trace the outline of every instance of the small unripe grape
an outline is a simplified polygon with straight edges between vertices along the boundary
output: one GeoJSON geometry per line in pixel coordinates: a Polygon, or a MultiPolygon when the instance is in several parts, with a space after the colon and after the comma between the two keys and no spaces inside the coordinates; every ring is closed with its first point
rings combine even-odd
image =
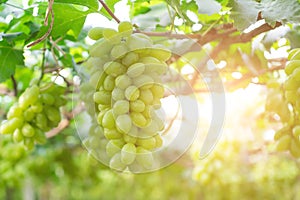
{"type": "Polygon", "coordinates": [[[115,116],[115,117],[119,115],[125,114],[129,112],[129,102],[126,100],[119,100],[117,101],[116,101],[113,107],[113,112],[115,116]]]}
{"type": "Polygon", "coordinates": [[[143,112],[145,109],[145,105],[143,101],[138,99],[139,100],[133,101],[131,101],[130,104],[130,111],[137,112],[143,112]]]}
{"type": "Polygon", "coordinates": [[[49,105],[53,105],[55,101],[55,99],[52,95],[48,93],[43,93],[45,94],[41,94],[41,99],[43,103],[49,105]]]}
{"type": "Polygon", "coordinates": [[[141,138],[137,140],[136,144],[146,149],[151,150],[155,148],[156,148],[156,139],[153,137],[149,137],[151,138],[144,138],[146,139],[141,138]]]}
{"type": "Polygon", "coordinates": [[[103,32],[104,28],[102,27],[95,27],[91,29],[90,29],[88,33],[88,36],[93,40],[97,40],[103,37],[103,32]]]}
{"type": "Polygon", "coordinates": [[[135,86],[141,89],[148,89],[152,87],[154,83],[154,81],[150,76],[146,75],[142,74],[144,75],[141,75],[135,78],[134,81],[133,80],[135,86]]]}
{"type": "Polygon", "coordinates": [[[115,81],[115,83],[116,87],[117,87],[124,90],[129,87],[132,83],[132,81],[130,77],[128,75],[124,74],[119,76],[118,76],[115,81]]]}
{"type": "Polygon", "coordinates": [[[112,48],[111,53],[112,60],[113,59],[117,59],[123,57],[128,51],[128,50],[125,44],[118,44],[120,45],[116,45],[112,48]]]}
{"type": "Polygon", "coordinates": [[[111,102],[111,93],[107,91],[101,90],[102,91],[95,92],[93,96],[94,101],[98,104],[100,104],[109,105],[111,102]]]}
{"type": "Polygon", "coordinates": [[[121,153],[116,153],[111,159],[109,165],[111,169],[114,169],[118,171],[122,171],[126,168],[126,164],[124,164],[121,160],[121,153]]]}
{"type": "Polygon", "coordinates": [[[136,112],[132,112],[131,111],[130,116],[134,125],[136,125],[138,127],[145,127],[147,125],[147,121],[145,117],[144,118],[143,114],[136,112]]]}
{"type": "Polygon", "coordinates": [[[147,169],[150,169],[152,167],[153,163],[154,159],[153,161],[153,156],[151,152],[147,150],[142,147],[137,147],[137,152],[136,150],[137,154],[136,159],[138,163],[142,166],[147,169]]]}
{"type": "Polygon", "coordinates": [[[147,89],[145,90],[141,90],[139,99],[143,101],[146,105],[151,104],[153,101],[153,95],[151,91],[152,90],[147,89]]]}
{"type": "Polygon", "coordinates": [[[130,101],[134,101],[138,99],[140,95],[140,91],[139,90],[136,86],[132,85],[128,87],[125,91],[125,95],[126,99],[130,101]]]}
{"type": "Polygon", "coordinates": [[[11,119],[15,117],[21,117],[23,112],[23,110],[17,105],[19,104],[14,104],[9,110],[7,114],[7,119],[11,119]]]}
{"type": "Polygon", "coordinates": [[[142,75],[145,69],[145,65],[142,63],[136,63],[131,65],[130,65],[127,71],[127,75],[132,78],[138,77],[138,76],[142,75]]]}
{"type": "Polygon", "coordinates": [[[126,72],[126,68],[120,63],[119,62],[111,61],[112,62],[107,62],[104,66],[104,71],[108,74],[114,77],[118,76],[119,75],[124,74],[126,72]]]}
{"type": "Polygon", "coordinates": [[[124,145],[121,151],[121,160],[124,164],[128,165],[134,162],[134,161],[136,157],[136,149],[135,145],[131,143],[128,143],[124,145]]]}
{"type": "Polygon", "coordinates": [[[124,90],[123,90],[119,88],[114,88],[112,92],[112,99],[116,101],[125,99],[125,95],[124,90]]]}
{"type": "Polygon", "coordinates": [[[130,36],[133,32],[133,27],[131,23],[126,21],[122,21],[124,22],[120,22],[120,24],[118,26],[118,30],[121,34],[122,32],[124,36],[130,36]]]}
{"type": "Polygon", "coordinates": [[[23,135],[23,136],[28,137],[33,137],[35,135],[35,131],[34,129],[30,124],[26,123],[25,123],[22,128],[21,131],[23,135]]]}
{"type": "Polygon", "coordinates": [[[124,144],[125,144],[123,140],[119,139],[115,139],[111,140],[107,143],[106,148],[106,152],[109,157],[111,157],[115,155],[116,153],[120,152],[124,144]]]}
{"type": "Polygon", "coordinates": [[[126,66],[129,66],[135,63],[139,60],[139,57],[137,53],[133,52],[130,52],[126,54],[122,59],[122,64],[126,66]]]}
{"type": "Polygon", "coordinates": [[[126,134],[131,130],[132,125],[132,121],[129,115],[127,114],[123,114],[125,115],[119,115],[116,119],[116,127],[122,132],[126,134]]]}
{"type": "Polygon", "coordinates": [[[13,139],[15,142],[19,142],[23,141],[24,138],[22,132],[21,133],[20,129],[15,129],[15,130],[13,134],[13,139]]]}
{"type": "Polygon", "coordinates": [[[45,112],[47,117],[50,121],[58,123],[61,119],[61,116],[59,110],[54,107],[50,106],[48,106],[45,108],[45,112]]]}
{"type": "Polygon", "coordinates": [[[116,44],[120,43],[121,39],[121,34],[119,34],[116,30],[108,28],[107,28],[103,30],[103,37],[112,44],[116,44]]]}
{"type": "Polygon", "coordinates": [[[129,131],[131,132],[128,134],[124,134],[123,137],[123,138],[126,143],[130,143],[135,144],[137,140],[137,137],[135,137],[131,135],[129,135],[133,132],[129,131]]]}
{"type": "Polygon", "coordinates": [[[124,135],[115,129],[109,129],[105,128],[104,130],[104,134],[105,138],[109,140],[122,138],[123,136],[124,135]]]}
{"type": "Polygon", "coordinates": [[[109,76],[106,77],[103,83],[103,88],[108,91],[112,91],[114,89],[115,85],[115,79],[114,77],[109,75],[109,76]]]}
{"type": "Polygon", "coordinates": [[[114,117],[113,112],[114,111],[110,110],[106,112],[103,117],[102,122],[102,126],[105,128],[113,129],[115,126],[115,121],[114,117]]]}

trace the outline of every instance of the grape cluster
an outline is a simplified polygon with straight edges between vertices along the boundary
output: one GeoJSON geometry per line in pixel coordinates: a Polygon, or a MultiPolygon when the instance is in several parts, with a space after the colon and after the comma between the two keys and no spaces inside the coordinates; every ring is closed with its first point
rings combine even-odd
{"type": "Polygon", "coordinates": [[[0,134],[12,134],[14,142],[22,142],[25,146],[29,150],[33,148],[35,143],[39,143],[42,144],[46,142],[45,132],[48,131],[57,126],[61,119],[59,107],[65,104],[66,100],[61,96],[64,92],[64,88],[54,84],[51,84],[42,88],[42,89],[36,85],[33,85],[25,90],[23,94],[21,94],[17,102],[12,105],[9,110],[7,114],[7,120],[2,123],[0,127],[0,134]]]}
{"type": "MultiPolygon", "coordinates": [[[[118,31],[107,28],[94,28],[89,31],[89,37],[97,41],[90,49],[90,57],[85,64],[86,68],[91,75],[89,81],[89,85],[94,87],[93,97],[97,126],[91,126],[90,135],[86,143],[87,147],[97,151],[105,146],[104,151],[109,158],[109,166],[114,169],[122,171],[128,167],[132,172],[138,169],[150,169],[153,164],[153,157],[152,152],[156,149],[162,146],[163,141],[160,133],[164,128],[164,123],[155,111],[161,107],[160,99],[164,96],[164,88],[161,84],[161,75],[165,73],[167,69],[166,60],[170,59],[171,53],[160,45],[155,45],[149,37],[140,33],[133,33],[133,27],[131,23],[127,22],[121,22],[118,27],[118,31]]],[[[89,98],[85,98],[87,103],[89,98]]],[[[84,89],[88,88],[85,84],[84,89]]]]}
{"type": "Polygon", "coordinates": [[[294,157],[299,158],[300,156],[300,118],[299,120],[300,112],[300,49],[294,49],[289,53],[288,60],[289,60],[286,65],[285,70],[287,77],[286,81],[284,83],[284,96],[286,100],[290,106],[291,112],[291,118],[285,126],[276,132],[274,139],[277,141],[276,148],[279,151],[289,151],[294,157]]]}

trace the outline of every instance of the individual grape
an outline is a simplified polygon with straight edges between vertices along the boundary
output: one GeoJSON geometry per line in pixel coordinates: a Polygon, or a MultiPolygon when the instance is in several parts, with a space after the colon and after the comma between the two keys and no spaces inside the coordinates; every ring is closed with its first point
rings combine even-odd
{"type": "Polygon", "coordinates": [[[124,21],[120,23],[118,27],[118,31],[124,35],[122,36],[127,36],[127,37],[131,35],[133,32],[133,27],[131,23],[129,22],[124,21]]]}
{"type": "Polygon", "coordinates": [[[125,44],[118,44],[120,45],[116,45],[112,48],[111,53],[112,60],[113,59],[117,59],[122,57],[126,55],[125,54],[129,51],[128,50],[125,44]]]}
{"type": "Polygon", "coordinates": [[[91,39],[96,40],[97,40],[103,37],[103,32],[104,28],[102,27],[95,27],[93,28],[88,31],[88,35],[91,39]]]}
{"type": "Polygon", "coordinates": [[[136,147],[135,145],[131,143],[128,143],[124,145],[121,151],[121,159],[122,163],[127,164],[125,165],[129,165],[134,162],[134,161],[136,157],[136,147]]]}
{"type": "Polygon", "coordinates": [[[115,78],[109,75],[109,76],[106,77],[103,83],[103,88],[108,91],[112,91],[115,87],[115,78]]]}
{"type": "Polygon", "coordinates": [[[147,138],[141,138],[137,140],[136,144],[148,150],[152,150],[152,149],[156,148],[156,139],[154,137],[151,137],[147,138]]]}
{"type": "Polygon", "coordinates": [[[139,99],[145,103],[147,105],[152,103],[154,98],[152,93],[151,90],[147,89],[145,90],[141,90],[140,94],[139,99]]]}
{"type": "Polygon", "coordinates": [[[129,102],[126,100],[119,100],[115,102],[113,108],[113,112],[115,116],[116,116],[128,113],[129,111],[129,102]]]}
{"type": "Polygon", "coordinates": [[[126,99],[130,101],[134,101],[138,99],[140,95],[140,91],[139,90],[136,86],[132,85],[128,87],[127,88],[125,91],[125,95],[126,99]]]}
{"type": "Polygon", "coordinates": [[[30,124],[26,123],[25,123],[22,128],[21,131],[22,129],[21,133],[22,131],[23,136],[28,137],[33,137],[35,134],[35,130],[30,124]]]}
{"type": "Polygon", "coordinates": [[[113,110],[108,110],[104,115],[102,120],[102,124],[104,128],[108,128],[111,129],[115,127],[115,121],[114,117],[113,110]]]}
{"type": "Polygon", "coordinates": [[[129,66],[135,63],[139,60],[139,57],[137,53],[133,52],[128,52],[122,59],[122,64],[126,66],[129,66]]]}
{"type": "Polygon", "coordinates": [[[99,91],[94,93],[93,98],[96,103],[100,104],[109,105],[111,102],[111,93],[107,91],[103,90],[101,90],[99,91]]]}
{"type": "Polygon", "coordinates": [[[132,82],[131,78],[127,75],[123,74],[123,75],[118,76],[115,81],[115,83],[116,87],[117,87],[124,90],[128,88],[132,83],[132,82]]]}
{"type": "Polygon", "coordinates": [[[121,159],[122,155],[121,157],[121,153],[118,153],[114,155],[111,159],[109,165],[111,169],[114,169],[118,171],[122,171],[126,168],[126,164],[123,163],[121,159]]]}
{"type": "Polygon", "coordinates": [[[141,100],[137,99],[136,101],[130,101],[130,111],[135,112],[143,112],[145,109],[145,103],[141,100]]]}
{"type": "Polygon", "coordinates": [[[147,124],[147,120],[144,116],[144,115],[138,112],[131,112],[130,115],[133,124],[138,127],[145,127],[147,124]]]}
{"type": "MultiPolygon", "coordinates": [[[[123,138],[126,143],[130,143],[135,144],[137,140],[137,137],[134,137],[137,136],[137,134],[133,132],[135,131],[131,129],[129,133],[127,134],[125,134],[124,133],[123,138]],[[136,135],[134,136],[132,135],[136,135]]],[[[134,127],[133,125],[132,127],[134,127]]]]}
{"type": "Polygon", "coordinates": [[[118,131],[115,129],[109,129],[105,128],[104,131],[104,135],[106,139],[110,140],[115,139],[119,139],[123,137],[123,134],[118,131]]]}
{"type": "Polygon", "coordinates": [[[114,88],[112,92],[112,99],[116,101],[125,99],[125,97],[124,90],[123,90],[119,88],[114,88]]]}
{"type": "Polygon", "coordinates": [[[116,127],[122,132],[126,134],[131,130],[132,125],[132,121],[129,115],[127,114],[122,114],[124,115],[119,115],[116,119],[116,127]]]}
{"type": "Polygon", "coordinates": [[[150,169],[152,166],[154,162],[153,157],[151,151],[149,151],[145,149],[142,147],[137,147],[137,152],[136,150],[137,154],[136,159],[138,163],[142,166],[147,169],[150,169]]]}
{"type": "Polygon", "coordinates": [[[111,61],[112,62],[107,62],[104,66],[104,71],[108,74],[114,77],[115,77],[122,74],[126,72],[126,70],[125,66],[124,66],[120,63],[119,62],[111,61]]]}
{"type": "Polygon", "coordinates": [[[133,80],[135,86],[141,89],[148,89],[152,87],[154,83],[154,81],[150,76],[146,75],[142,74],[144,75],[141,75],[135,78],[134,81],[133,80]]]}
{"type": "Polygon", "coordinates": [[[145,65],[142,63],[134,63],[136,64],[132,64],[131,67],[130,65],[127,71],[127,75],[131,78],[134,78],[139,76],[142,75],[145,69],[145,65]]]}

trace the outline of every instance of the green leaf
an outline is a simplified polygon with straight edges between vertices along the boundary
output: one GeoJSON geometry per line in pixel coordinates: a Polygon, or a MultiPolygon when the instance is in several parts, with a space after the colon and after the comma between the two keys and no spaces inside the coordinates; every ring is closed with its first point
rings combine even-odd
{"type": "Polygon", "coordinates": [[[97,0],[84,0],[86,1],[78,0],[55,0],[56,3],[72,4],[78,5],[85,6],[95,11],[97,11],[99,7],[99,4],[97,0]]]}
{"type": "Polygon", "coordinates": [[[0,4],[7,2],[9,0],[0,0],[0,4]]]}
{"type": "Polygon", "coordinates": [[[266,21],[266,22],[272,26],[278,21],[284,23],[288,22],[299,23],[300,21],[300,3],[296,0],[291,0],[287,1],[283,0],[263,0],[260,2],[245,0],[230,0],[228,6],[232,7],[231,16],[234,20],[234,24],[239,30],[243,30],[253,24],[257,21],[258,13],[261,12],[262,16],[266,21]]]}
{"type": "Polygon", "coordinates": [[[0,82],[2,82],[9,78],[10,76],[14,74],[16,66],[19,65],[24,65],[24,61],[23,52],[24,51],[15,49],[13,47],[9,45],[4,41],[3,41],[1,42],[0,43],[0,82]]]}
{"type": "Polygon", "coordinates": [[[86,17],[89,12],[85,12],[77,10],[73,5],[59,3],[55,3],[53,6],[54,14],[55,18],[54,19],[54,23],[53,28],[51,34],[54,37],[65,35],[68,31],[72,30],[71,31],[75,37],[78,37],[84,24],[86,17]]]}
{"type": "Polygon", "coordinates": [[[228,6],[231,7],[232,7],[231,13],[231,17],[233,18],[236,28],[240,30],[244,30],[245,29],[256,22],[259,10],[259,3],[256,2],[251,0],[230,0],[228,6]]]}
{"type": "MultiPolygon", "coordinates": [[[[115,11],[114,5],[120,1],[118,0],[106,0],[105,3],[114,14],[114,10],[115,11]]],[[[104,8],[103,6],[100,10],[100,11],[103,15],[109,19],[112,19],[112,17],[104,8]]]]}
{"type": "Polygon", "coordinates": [[[211,15],[217,13],[221,10],[222,7],[220,3],[213,0],[196,0],[196,2],[198,6],[198,11],[200,14],[204,14],[211,15]]]}
{"type": "Polygon", "coordinates": [[[279,21],[283,23],[289,22],[298,23],[300,22],[300,5],[297,0],[287,0],[289,1],[283,0],[262,0],[261,2],[262,8],[262,10],[261,8],[263,18],[271,25],[275,24],[276,21],[279,21]]]}

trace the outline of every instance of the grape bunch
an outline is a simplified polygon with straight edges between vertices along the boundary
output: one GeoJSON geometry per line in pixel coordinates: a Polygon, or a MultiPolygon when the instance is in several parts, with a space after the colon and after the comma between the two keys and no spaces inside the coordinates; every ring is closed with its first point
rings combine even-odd
{"type": "Polygon", "coordinates": [[[23,94],[21,94],[17,102],[12,105],[9,110],[7,114],[7,119],[0,126],[0,134],[11,134],[14,141],[18,143],[21,141],[28,150],[33,149],[35,143],[39,143],[42,144],[46,142],[45,132],[48,131],[57,126],[61,119],[59,107],[65,104],[66,100],[61,96],[64,92],[64,88],[54,84],[50,84],[42,88],[36,85],[33,85],[25,90],[23,94]]]}
{"type": "Polygon", "coordinates": [[[276,148],[279,151],[289,151],[294,157],[299,158],[300,156],[300,117],[299,119],[300,113],[300,49],[294,49],[289,53],[288,60],[289,60],[286,65],[285,70],[287,77],[286,81],[285,81],[283,86],[284,90],[284,97],[290,106],[291,112],[291,117],[290,119],[283,128],[276,132],[274,139],[277,141],[276,148]]]}
{"type": "MultiPolygon", "coordinates": [[[[88,35],[91,39],[98,40],[90,49],[90,57],[85,64],[86,69],[91,76],[88,84],[93,87],[93,104],[97,126],[91,126],[90,135],[86,142],[86,146],[98,152],[100,151],[105,152],[109,159],[109,166],[114,169],[122,171],[128,167],[129,171],[134,171],[151,168],[154,162],[152,153],[158,148],[162,146],[163,141],[160,133],[164,128],[164,123],[158,115],[156,111],[162,106],[160,100],[164,95],[164,88],[161,84],[161,75],[167,71],[167,66],[166,62],[172,54],[162,46],[154,43],[148,36],[141,33],[133,33],[133,25],[129,22],[121,22],[118,27],[118,31],[113,29],[96,27],[90,30],[88,35]]],[[[85,97],[85,102],[88,103],[90,98],[85,97]]],[[[85,84],[84,89],[87,90],[87,86],[85,84]]]]}

